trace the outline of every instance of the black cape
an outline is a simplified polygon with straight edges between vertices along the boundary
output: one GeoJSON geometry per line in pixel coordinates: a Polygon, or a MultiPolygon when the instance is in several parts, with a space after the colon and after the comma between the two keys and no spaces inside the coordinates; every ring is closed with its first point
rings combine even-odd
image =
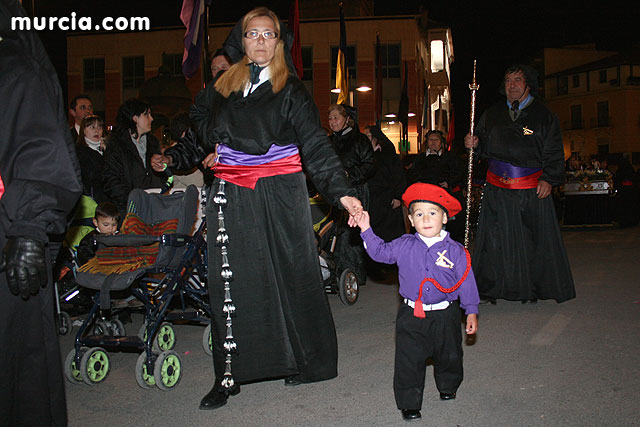
{"type": "MultiPolygon", "coordinates": [[[[568,260],[557,221],[552,198],[538,199],[535,188],[518,190],[500,188],[487,183],[485,187],[476,237],[473,244],[472,264],[480,295],[487,298],[513,300],[536,299],[554,299],[559,303],[575,297],[574,285],[568,260]]],[[[558,119],[535,97],[530,104],[523,109],[515,122],[511,118],[505,101],[498,103],[484,113],[478,123],[477,132],[480,142],[479,151],[485,158],[501,160],[522,167],[542,168],[542,179],[553,185],[560,185],[564,180],[564,162],[562,141],[558,119]]]]}

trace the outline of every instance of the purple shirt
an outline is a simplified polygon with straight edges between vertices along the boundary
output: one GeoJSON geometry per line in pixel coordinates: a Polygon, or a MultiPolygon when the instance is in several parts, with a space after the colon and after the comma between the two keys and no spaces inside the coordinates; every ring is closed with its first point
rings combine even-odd
{"type": "MultiPolygon", "coordinates": [[[[379,262],[398,265],[399,275],[399,292],[402,297],[415,301],[418,297],[420,284],[424,278],[434,278],[444,289],[453,288],[462,277],[467,265],[466,256],[463,246],[451,239],[448,234],[443,240],[434,244],[429,248],[417,233],[413,235],[406,234],[390,242],[386,243],[370,229],[361,234],[367,252],[372,259],[379,262]],[[440,254],[444,255],[445,260],[440,254]]],[[[478,314],[479,296],[473,271],[470,269],[466,278],[458,289],[450,293],[443,293],[428,281],[423,285],[422,302],[426,304],[435,304],[446,300],[451,302],[459,299],[461,306],[466,314],[478,314]]]]}

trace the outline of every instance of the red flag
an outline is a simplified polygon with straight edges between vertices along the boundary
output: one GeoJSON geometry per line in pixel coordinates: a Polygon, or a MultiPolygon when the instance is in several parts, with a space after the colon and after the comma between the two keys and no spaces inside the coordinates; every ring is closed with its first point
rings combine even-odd
{"type": "Polygon", "coordinates": [[[453,108],[451,111],[449,125],[446,141],[448,148],[448,150],[451,150],[451,148],[453,141],[455,137],[454,128],[454,113],[453,108]]]}
{"type": "Polygon", "coordinates": [[[382,119],[382,81],[382,55],[379,34],[377,34],[376,37],[376,92],[375,104],[376,122],[379,126],[382,119]]]}
{"type": "Polygon", "coordinates": [[[301,49],[300,36],[299,10],[298,5],[298,0],[293,0],[290,6],[289,17],[289,26],[294,35],[293,43],[291,49],[291,56],[299,79],[302,79],[303,75],[303,65],[301,49]]]}

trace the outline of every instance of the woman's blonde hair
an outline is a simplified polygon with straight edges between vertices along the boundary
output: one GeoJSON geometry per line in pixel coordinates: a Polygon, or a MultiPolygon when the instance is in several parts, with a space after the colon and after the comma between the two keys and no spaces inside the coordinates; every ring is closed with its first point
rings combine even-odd
{"type": "MultiPolygon", "coordinates": [[[[273,58],[269,65],[270,75],[269,79],[272,85],[272,90],[275,95],[285,86],[289,75],[289,70],[286,63],[284,52],[284,43],[282,37],[279,19],[275,13],[265,7],[257,7],[250,11],[243,17],[242,24],[242,38],[247,30],[251,20],[257,17],[268,17],[273,21],[275,30],[278,35],[278,40],[273,58]]],[[[249,58],[245,55],[242,60],[231,66],[216,82],[214,86],[216,90],[226,98],[232,93],[243,91],[246,86],[250,81],[250,70],[247,66],[250,62],[249,58]]]]}
{"type": "Polygon", "coordinates": [[[78,134],[77,144],[83,146],[87,146],[85,139],[84,132],[86,128],[96,123],[98,123],[103,129],[103,136],[104,134],[104,123],[103,119],[99,116],[95,115],[90,115],[83,118],[81,122],[78,134]]]}

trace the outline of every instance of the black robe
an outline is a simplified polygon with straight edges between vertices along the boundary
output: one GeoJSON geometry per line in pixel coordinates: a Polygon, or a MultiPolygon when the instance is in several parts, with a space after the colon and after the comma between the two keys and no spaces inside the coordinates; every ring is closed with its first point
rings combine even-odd
{"type": "MultiPolygon", "coordinates": [[[[316,247],[304,174],[300,172],[259,179],[254,190],[226,182],[225,190],[228,203],[224,210],[224,222],[229,237],[228,258],[233,277],[230,286],[236,313],[232,319],[234,336],[239,350],[232,357],[232,373],[235,380],[241,383],[299,374],[303,383],[329,379],[337,376],[337,342],[332,316],[323,286],[316,247]]],[[[204,150],[211,153],[214,143],[220,142],[236,150],[255,155],[266,153],[270,146],[296,144],[299,148],[306,170],[325,200],[336,205],[342,195],[355,196],[355,191],[347,184],[346,175],[321,126],[317,109],[301,82],[296,77],[290,77],[285,87],[275,96],[268,80],[247,97],[235,92],[225,99],[210,85],[198,94],[190,114],[204,150]]],[[[209,288],[212,311],[213,359],[216,377],[221,378],[225,370],[225,351],[223,347],[226,330],[226,316],[223,312],[224,291],[221,279],[221,252],[214,239],[209,239],[209,288]]],[[[210,196],[207,206],[208,234],[214,236],[218,229],[217,208],[210,196]]],[[[219,181],[216,177],[211,194],[216,194],[219,181]]]]}
{"type": "MultiPolygon", "coordinates": [[[[568,260],[556,218],[552,197],[538,199],[535,189],[504,189],[487,183],[484,192],[477,233],[473,246],[472,264],[480,295],[487,298],[513,300],[536,299],[554,299],[559,303],[575,297],[575,290],[568,260]]],[[[486,158],[507,162],[519,167],[542,168],[541,179],[554,186],[564,183],[564,161],[562,139],[557,117],[540,101],[534,98],[521,112],[515,122],[511,119],[506,102],[502,101],[485,112],[478,122],[477,133],[480,143],[478,151],[486,158]]]]}
{"type": "MultiPolygon", "coordinates": [[[[6,3],[0,2],[0,82],[0,128],[2,132],[0,148],[0,175],[5,188],[0,200],[0,248],[4,248],[8,238],[22,236],[46,243],[50,233],[61,234],[66,230],[66,216],[72,209],[82,190],[78,163],[66,122],[61,90],[55,73],[37,37],[28,32],[9,32],[6,26],[10,16],[24,15],[14,7],[9,11],[6,3]]],[[[0,272],[0,412],[0,425],[64,426],[67,422],[62,366],[54,310],[55,297],[52,280],[27,301],[9,292],[5,272],[0,272]]]]}
{"type": "Polygon", "coordinates": [[[392,208],[392,199],[401,200],[406,185],[405,172],[393,145],[390,141],[381,141],[379,150],[374,151],[374,157],[375,171],[373,177],[367,182],[370,196],[369,207],[371,226],[376,234],[384,240],[388,242],[404,234],[405,230],[402,207],[392,208]]]}

